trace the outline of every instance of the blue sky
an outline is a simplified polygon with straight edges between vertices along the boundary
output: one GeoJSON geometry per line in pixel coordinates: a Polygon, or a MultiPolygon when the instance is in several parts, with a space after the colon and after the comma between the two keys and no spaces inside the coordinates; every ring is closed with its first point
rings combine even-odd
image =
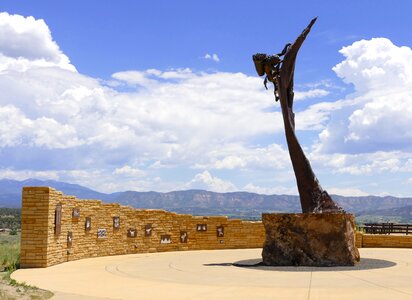
{"type": "Polygon", "coordinates": [[[264,90],[262,80],[256,76],[250,56],[256,52],[277,52],[294,39],[315,15],[319,18],[299,54],[295,76],[297,134],[323,187],[330,192],[345,195],[383,195],[412,196],[412,154],[410,125],[412,121],[412,66],[410,1],[291,1],[287,2],[225,1],[57,1],[0,1],[0,86],[0,177],[20,179],[31,177],[75,182],[105,192],[125,190],[147,190],[166,191],[194,188],[225,192],[240,190],[263,193],[297,193],[285,141],[279,105],[275,103],[271,92],[264,90]]]}

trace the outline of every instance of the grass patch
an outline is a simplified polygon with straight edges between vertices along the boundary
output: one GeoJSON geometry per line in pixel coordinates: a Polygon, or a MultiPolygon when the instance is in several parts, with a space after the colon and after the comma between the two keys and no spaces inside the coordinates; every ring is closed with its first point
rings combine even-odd
{"type": "Polygon", "coordinates": [[[12,235],[6,234],[0,234],[0,271],[5,270],[10,273],[19,268],[20,258],[20,234],[12,235]]]}
{"type": "Polygon", "coordinates": [[[0,299],[14,300],[21,299],[33,299],[31,300],[40,299],[48,299],[52,297],[53,293],[49,291],[43,290],[33,286],[18,282],[10,277],[11,273],[19,268],[20,260],[20,234],[18,231],[16,235],[5,233],[0,233],[0,299]]]}

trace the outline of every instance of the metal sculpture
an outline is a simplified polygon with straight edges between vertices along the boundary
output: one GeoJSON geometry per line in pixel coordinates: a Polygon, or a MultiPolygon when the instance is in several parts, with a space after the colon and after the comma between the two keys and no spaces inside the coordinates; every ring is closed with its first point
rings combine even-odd
{"type": "Polygon", "coordinates": [[[302,210],[305,213],[343,212],[342,208],[336,204],[325,190],[323,190],[311,167],[310,163],[306,157],[299,143],[295,133],[295,124],[293,108],[293,102],[294,94],[293,90],[294,80],[294,71],[297,54],[300,48],[310,31],[317,18],[314,18],[310,23],[292,44],[286,44],[282,52],[274,55],[270,55],[259,53],[253,55],[253,59],[258,76],[266,75],[264,84],[267,89],[267,81],[272,82],[274,86],[275,100],[280,102],[289,152],[293,167],[297,183],[302,210]]]}

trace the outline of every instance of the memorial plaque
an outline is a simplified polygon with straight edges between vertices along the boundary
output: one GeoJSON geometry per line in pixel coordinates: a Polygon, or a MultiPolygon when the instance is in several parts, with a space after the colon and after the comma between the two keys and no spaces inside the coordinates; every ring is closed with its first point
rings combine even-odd
{"type": "Polygon", "coordinates": [[[85,229],[86,231],[90,231],[91,229],[91,217],[86,217],[85,220],[85,229]]]}
{"type": "Polygon", "coordinates": [[[78,208],[74,208],[72,212],[72,217],[75,218],[79,218],[80,216],[80,209],[78,208]]]}
{"type": "Polygon", "coordinates": [[[127,237],[132,238],[136,238],[137,236],[137,230],[134,228],[129,228],[127,231],[127,237]]]}
{"type": "Polygon", "coordinates": [[[145,225],[145,237],[148,237],[152,235],[152,231],[153,229],[152,224],[149,224],[145,225]]]}
{"type": "Polygon", "coordinates": [[[71,248],[72,246],[72,244],[73,236],[71,231],[68,231],[67,236],[67,248],[71,248]]]}
{"type": "Polygon", "coordinates": [[[113,228],[115,229],[119,229],[120,227],[120,217],[116,216],[117,217],[113,217],[113,228]]]}
{"type": "Polygon", "coordinates": [[[106,238],[106,229],[98,229],[97,231],[97,235],[98,239],[105,238],[106,238]]]}
{"type": "Polygon", "coordinates": [[[217,237],[224,237],[224,227],[222,226],[217,226],[216,231],[217,237]]]}
{"type": "Polygon", "coordinates": [[[183,243],[187,243],[188,239],[188,236],[187,231],[180,231],[180,242],[183,243]]]}
{"type": "Polygon", "coordinates": [[[61,227],[62,209],[62,204],[60,203],[58,204],[57,205],[55,211],[54,233],[57,235],[61,233],[61,227]]]}
{"type": "Polygon", "coordinates": [[[207,231],[207,224],[197,224],[197,231],[207,231]]]}
{"type": "Polygon", "coordinates": [[[171,236],[169,235],[161,235],[160,243],[163,244],[170,244],[171,242],[171,236]]]}

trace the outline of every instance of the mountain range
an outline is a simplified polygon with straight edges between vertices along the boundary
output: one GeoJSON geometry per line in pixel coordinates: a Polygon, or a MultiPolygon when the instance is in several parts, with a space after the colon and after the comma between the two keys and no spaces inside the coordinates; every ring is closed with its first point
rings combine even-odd
{"type": "MultiPolygon", "coordinates": [[[[21,181],[6,179],[1,179],[0,184],[0,207],[21,207],[21,191],[23,186],[50,186],[68,195],[73,195],[81,199],[98,199],[107,202],[115,202],[137,208],[154,208],[163,209],[180,213],[188,213],[196,215],[225,215],[250,219],[259,218],[262,212],[301,212],[299,197],[292,195],[264,195],[246,192],[239,192],[219,193],[202,190],[196,190],[174,191],[165,193],[155,192],[145,192],[127,191],[108,194],[95,191],[84,186],[51,180],[45,180],[29,179],[21,181]]],[[[332,194],[332,198],[346,210],[359,216],[373,215],[398,216],[405,220],[412,219],[412,198],[400,198],[389,196],[381,197],[377,196],[347,197],[332,194]]]]}

